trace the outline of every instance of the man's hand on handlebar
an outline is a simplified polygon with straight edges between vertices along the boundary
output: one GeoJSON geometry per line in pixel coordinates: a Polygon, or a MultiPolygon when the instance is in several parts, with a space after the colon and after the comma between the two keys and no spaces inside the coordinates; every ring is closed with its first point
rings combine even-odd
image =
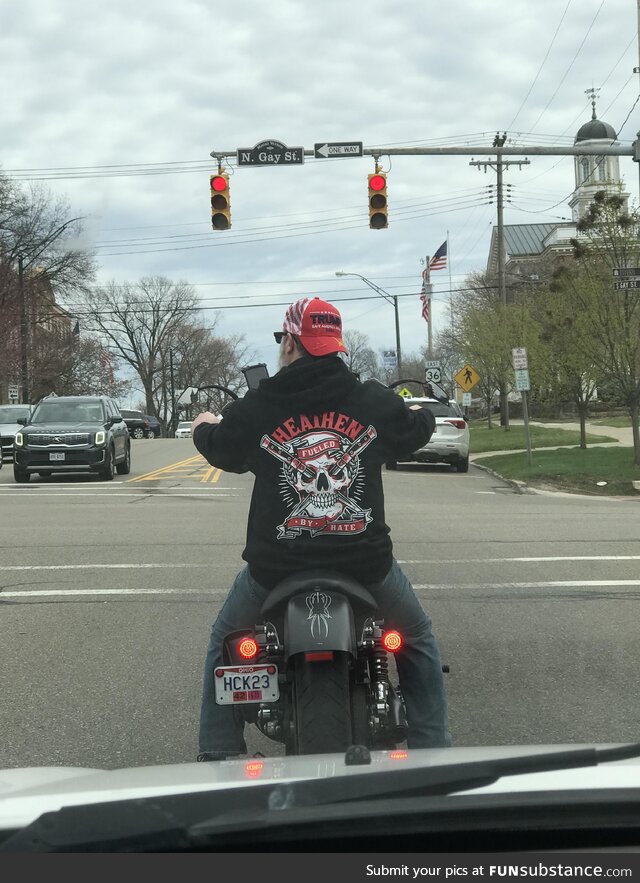
{"type": "Polygon", "coordinates": [[[196,427],[203,423],[216,424],[220,423],[221,418],[210,412],[203,412],[195,417],[192,423],[191,429],[192,435],[196,427]]]}

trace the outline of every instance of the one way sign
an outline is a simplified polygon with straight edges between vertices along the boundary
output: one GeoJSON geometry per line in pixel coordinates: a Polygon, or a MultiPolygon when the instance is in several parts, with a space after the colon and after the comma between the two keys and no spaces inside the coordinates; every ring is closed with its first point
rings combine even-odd
{"type": "Polygon", "coordinates": [[[314,144],[314,152],[315,158],[328,158],[354,156],[359,157],[363,156],[363,142],[325,142],[314,144]]]}

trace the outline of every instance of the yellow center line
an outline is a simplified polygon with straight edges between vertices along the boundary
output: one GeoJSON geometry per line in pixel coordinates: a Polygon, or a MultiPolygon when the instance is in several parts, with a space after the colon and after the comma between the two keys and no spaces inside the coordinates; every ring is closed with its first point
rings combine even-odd
{"type": "Polygon", "coordinates": [[[208,481],[212,474],[215,470],[215,467],[211,466],[209,468],[201,479],[201,483],[203,483],[208,482],[208,481]]]}
{"type": "Polygon", "coordinates": [[[184,468],[186,465],[193,464],[198,461],[202,461],[204,459],[199,455],[195,456],[164,467],[159,468],[143,475],[128,480],[128,482],[135,482],[151,480],[158,478],[166,477],[168,473],[174,472],[181,468],[184,468]]]}

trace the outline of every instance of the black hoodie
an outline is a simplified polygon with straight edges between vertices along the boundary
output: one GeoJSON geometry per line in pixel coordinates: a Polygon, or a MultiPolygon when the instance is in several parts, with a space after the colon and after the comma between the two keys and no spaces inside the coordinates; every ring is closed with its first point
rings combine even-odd
{"type": "Polygon", "coordinates": [[[246,546],[243,555],[254,578],[268,589],[292,573],[312,568],[324,568],[344,573],[366,584],[382,580],[392,565],[392,545],[385,519],[381,467],[384,462],[400,458],[425,445],[434,430],[435,420],[428,410],[409,411],[401,397],[376,381],[359,382],[339,357],[330,356],[317,359],[306,357],[296,361],[226,408],[221,424],[200,424],[193,433],[194,445],[210,464],[229,472],[252,472],[256,475],[248,521],[246,546]]]}

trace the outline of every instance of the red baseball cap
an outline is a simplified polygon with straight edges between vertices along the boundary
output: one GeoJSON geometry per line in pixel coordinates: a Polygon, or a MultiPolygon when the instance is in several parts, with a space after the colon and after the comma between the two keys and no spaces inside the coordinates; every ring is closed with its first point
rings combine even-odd
{"type": "Polygon", "coordinates": [[[283,331],[288,332],[298,337],[305,349],[313,356],[321,356],[333,354],[340,352],[348,353],[342,338],[342,321],[340,313],[336,307],[325,301],[316,297],[312,299],[304,298],[291,305],[287,310],[283,324],[283,331]]]}

